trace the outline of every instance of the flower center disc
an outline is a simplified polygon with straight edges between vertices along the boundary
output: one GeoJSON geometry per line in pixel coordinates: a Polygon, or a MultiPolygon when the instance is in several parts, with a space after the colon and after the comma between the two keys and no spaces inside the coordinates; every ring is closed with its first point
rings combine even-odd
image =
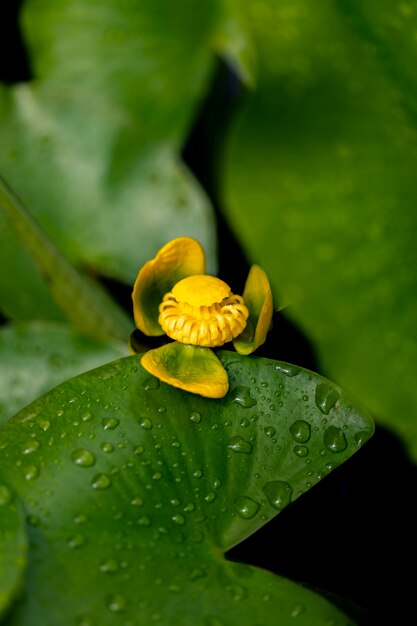
{"type": "Polygon", "coordinates": [[[210,306],[215,303],[219,303],[230,296],[231,291],[228,285],[223,281],[215,277],[207,275],[193,275],[180,280],[172,289],[172,293],[178,302],[185,302],[192,306],[198,307],[203,306],[210,306]]]}

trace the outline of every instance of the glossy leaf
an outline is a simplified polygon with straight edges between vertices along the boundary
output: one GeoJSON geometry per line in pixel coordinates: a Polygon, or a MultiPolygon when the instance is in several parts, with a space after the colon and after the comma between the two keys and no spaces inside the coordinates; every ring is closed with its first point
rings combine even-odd
{"type": "Polygon", "coordinates": [[[27,558],[27,541],[25,529],[25,522],[23,513],[18,502],[10,488],[0,480],[0,619],[7,610],[17,594],[21,589],[23,581],[23,573],[25,569],[27,558]]]}
{"type": "Polygon", "coordinates": [[[27,323],[22,322],[3,326],[0,330],[0,423],[4,422],[22,408],[53,387],[71,377],[129,353],[127,344],[99,341],[82,335],[66,324],[37,322],[27,323]]]}
{"type": "MultiPolygon", "coordinates": [[[[157,622],[168,625],[262,625],[286,626],[294,616],[302,626],[351,625],[351,621],[318,595],[270,573],[225,561],[222,554],[262,525],[355,452],[373,432],[373,421],[338,388],[316,374],[279,362],[227,352],[219,353],[231,381],[231,390],[223,400],[210,400],[161,383],[142,369],[137,355],[116,361],[64,383],[22,411],[1,428],[0,472],[20,496],[26,510],[32,559],[26,582],[26,592],[11,613],[7,626],[27,626],[120,623],[135,625],[157,622]]],[[[315,540],[306,534],[304,541],[315,540]]]]}
{"type": "Polygon", "coordinates": [[[380,420],[401,435],[417,459],[417,388],[415,384],[417,361],[417,260],[415,243],[417,187],[415,174],[417,167],[414,73],[411,4],[385,5],[352,1],[314,5],[303,0],[274,3],[259,1],[244,4],[258,56],[256,89],[249,93],[234,130],[227,158],[227,199],[229,217],[249,256],[256,259],[267,271],[275,296],[293,305],[287,311],[313,341],[317,349],[323,371],[360,397],[380,420]]]}

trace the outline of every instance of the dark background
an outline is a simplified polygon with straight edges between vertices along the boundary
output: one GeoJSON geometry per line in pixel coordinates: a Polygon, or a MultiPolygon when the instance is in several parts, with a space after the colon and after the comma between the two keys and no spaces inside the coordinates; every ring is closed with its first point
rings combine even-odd
{"type": "MultiPolygon", "coordinates": [[[[400,441],[391,433],[377,425],[375,435],[349,460],[284,510],[268,524],[228,553],[228,558],[262,567],[319,591],[354,617],[361,626],[417,624],[414,596],[417,558],[417,515],[413,500],[417,481],[417,467],[410,462],[400,441]]],[[[245,92],[230,69],[219,61],[213,80],[211,91],[198,114],[183,150],[183,158],[210,197],[216,212],[219,244],[219,272],[224,280],[235,285],[237,293],[241,292],[250,265],[224,216],[219,195],[222,147],[231,120],[245,97],[245,92]]],[[[31,70],[18,25],[19,1],[3,5],[0,21],[0,81],[10,84],[31,79],[31,70]]],[[[266,343],[256,354],[297,364],[331,377],[327,372],[321,370],[308,339],[282,314],[275,314],[273,329],[266,343]]],[[[130,286],[106,283],[130,313],[130,286]]]]}

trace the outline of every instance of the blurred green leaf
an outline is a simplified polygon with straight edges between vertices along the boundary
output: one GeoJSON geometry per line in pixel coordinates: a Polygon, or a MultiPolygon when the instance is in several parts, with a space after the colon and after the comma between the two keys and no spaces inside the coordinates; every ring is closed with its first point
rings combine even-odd
{"type": "Polygon", "coordinates": [[[30,254],[35,265],[47,284],[56,302],[65,313],[68,320],[79,330],[93,337],[109,339],[127,340],[133,329],[133,319],[112,298],[99,283],[78,272],[50,239],[6,182],[0,178],[0,208],[4,214],[26,250],[30,254]]]}
{"type": "Polygon", "coordinates": [[[409,4],[384,5],[353,2],[323,2],[318,6],[302,0],[275,3],[258,1],[244,4],[257,55],[257,89],[248,94],[234,128],[227,156],[226,193],[229,216],[251,260],[260,263],[270,275],[275,295],[294,305],[287,310],[317,346],[321,369],[364,401],[381,422],[401,435],[417,459],[417,309],[416,201],[417,143],[415,105],[414,41],[409,21],[417,18],[409,4]]]}
{"type": "Polygon", "coordinates": [[[27,541],[26,537],[24,516],[19,504],[10,488],[0,480],[0,619],[11,604],[18,592],[20,592],[23,580],[23,573],[25,569],[27,558],[27,541]]]}
{"type": "MultiPolygon", "coordinates": [[[[22,500],[27,515],[31,560],[24,593],[7,621],[8,626],[63,626],[87,624],[146,624],[225,626],[264,624],[285,625],[295,616],[302,626],[351,625],[351,621],[323,598],[289,581],[260,570],[224,560],[223,553],[256,530],[349,457],[373,434],[373,421],[337,387],[312,372],[275,361],[225,352],[219,353],[231,379],[231,392],[218,402],[162,384],[140,367],[138,356],[121,359],[63,383],[10,420],[1,428],[2,449],[0,471],[22,500]]],[[[335,558],[335,546],[328,546],[330,555],[335,558]]],[[[299,541],[309,541],[308,531],[299,541]]]]}
{"type": "MultiPolygon", "coordinates": [[[[174,5],[162,0],[139,3],[107,1],[87,4],[79,0],[67,0],[57,3],[50,0],[26,0],[23,5],[23,23],[34,79],[30,83],[0,88],[0,170],[58,246],[79,268],[132,283],[138,269],[165,242],[178,235],[189,235],[198,238],[206,250],[211,270],[215,269],[214,225],[211,207],[196,182],[179,160],[183,141],[212,71],[211,37],[219,13],[213,7],[196,5],[192,0],[181,0],[174,5]]],[[[22,259],[19,245],[0,216],[1,258],[11,266],[19,268],[19,274],[2,273],[0,280],[0,309],[12,317],[23,318],[45,315],[49,301],[36,280],[32,291],[33,273],[22,259]],[[10,280],[26,287],[25,298],[13,299],[10,280]]]]}
{"type": "Polygon", "coordinates": [[[0,330],[0,423],[4,422],[25,406],[53,387],[71,377],[128,354],[127,344],[99,341],[83,335],[66,324],[47,322],[20,323],[4,325],[0,330]]]}

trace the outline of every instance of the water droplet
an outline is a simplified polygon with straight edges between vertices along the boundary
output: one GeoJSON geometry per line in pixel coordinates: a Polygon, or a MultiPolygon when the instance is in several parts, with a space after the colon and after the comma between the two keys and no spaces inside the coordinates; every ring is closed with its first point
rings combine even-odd
{"type": "Polygon", "coordinates": [[[190,416],[190,420],[194,422],[195,423],[200,423],[202,419],[202,418],[201,414],[197,411],[193,411],[190,416]]]}
{"type": "Polygon", "coordinates": [[[159,481],[162,477],[162,473],[160,472],[156,472],[152,475],[152,479],[156,481],[159,481]]]}
{"type": "Polygon", "coordinates": [[[134,506],[140,507],[144,505],[144,500],[140,496],[136,496],[131,500],[131,504],[134,506]]]}
{"type": "Polygon", "coordinates": [[[238,601],[243,599],[247,596],[247,592],[246,588],[241,585],[235,584],[231,585],[226,586],[226,590],[231,596],[234,601],[238,601]]]}
{"type": "Polygon", "coordinates": [[[36,421],[38,422],[37,423],[44,432],[48,431],[50,427],[50,423],[49,420],[44,419],[40,419],[36,421]]]}
{"type": "Polygon", "coordinates": [[[205,577],[206,577],[207,574],[205,570],[201,568],[196,568],[191,571],[189,578],[193,582],[201,579],[205,577]]]}
{"type": "Polygon", "coordinates": [[[293,377],[300,373],[300,368],[294,365],[285,363],[286,364],[275,365],[275,369],[279,371],[285,375],[289,377],[293,377]]]}
{"type": "Polygon", "coordinates": [[[213,487],[216,489],[220,488],[222,483],[220,479],[214,479],[213,483],[213,487]]]}
{"type": "Polygon", "coordinates": [[[106,489],[111,485],[111,480],[109,476],[105,474],[99,474],[93,479],[92,483],[92,487],[97,490],[101,490],[106,489]]]}
{"type": "Polygon", "coordinates": [[[189,537],[189,541],[192,543],[198,544],[203,542],[205,537],[204,533],[201,531],[196,531],[190,534],[189,537]]]}
{"type": "Polygon", "coordinates": [[[257,403],[255,399],[251,397],[249,389],[242,385],[237,387],[233,390],[231,395],[232,401],[237,404],[244,408],[249,408],[255,406],[257,403]]]}
{"type": "Polygon", "coordinates": [[[204,500],[208,503],[209,503],[213,502],[216,498],[217,497],[215,493],[213,492],[209,492],[204,498],[204,500]]]}
{"type": "Polygon", "coordinates": [[[27,518],[27,522],[30,526],[35,527],[39,527],[41,524],[41,520],[38,516],[34,515],[29,515],[27,518]]]}
{"type": "Polygon", "coordinates": [[[341,452],[346,449],[347,445],[347,441],[344,432],[340,428],[333,426],[329,426],[325,431],[323,437],[325,447],[332,452],[341,452]]]}
{"type": "Polygon", "coordinates": [[[250,420],[248,418],[244,418],[240,421],[240,425],[242,428],[246,428],[250,426],[250,420]]]}
{"type": "Polygon", "coordinates": [[[114,446],[109,442],[103,442],[100,447],[101,447],[101,450],[106,453],[110,453],[114,451],[114,446]]]}
{"type": "Polygon", "coordinates": [[[294,445],[293,451],[296,455],[300,457],[304,457],[308,456],[309,452],[309,451],[308,447],[301,445],[296,445],[295,447],[294,445]]]}
{"type": "Polygon", "coordinates": [[[104,573],[108,573],[112,574],[117,572],[119,570],[119,566],[118,562],[114,559],[110,558],[101,563],[99,567],[99,570],[104,573]]]}
{"type": "Polygon", "coordinates": [[[145,449],[143,445],[139,445],[134,449],[134,453],[135,455],[139,455],[143,454],[143,453],[145,449]]]}
{"type": "Polygon", "coordinates": [[[151,519],[148,516],[144,515],[145,516],[141,516],[137,521],[137,522],[139,526],[147,527],[151,525],[152,523],[151,519]]]}
{"type": "Polygon", "coordinates": [[[289,429],[292,436],[297,442],[303,443],[307,442],[310,438],[311,434],[311,427],[309,423],[303,420],[296,420],[290,427],[289,429]]]}
{"type": "Polygon", "coordinates": [[[22,453],[26,455],[34,452],[40,448],[40,443],[36,440],[31,440],[24,445],[22,449],[22,453]]]}
{"type": "Polygon", "coordinates": [[[197,469],[193,471],[193,477],[198,478],[202,478],[203,474],[203,471],[201,469],[197,469]]]}
{"type": "Polygon", "coordinates": [[[148,378],[143,382],[143,386],[146,391],[148,391],[155,390],[159,388],[159,380],[155,377],[151,377],[153,378],[148,378]]]}
{"type": "Polygon", "coordinates": [[[81,420],[84,422],[86,422],[91,421],[92,417],[92,414],[90,412],[86,412],[81,416],[81,420]]]}
{"type": "Polygon", "coordinates": [[[85,514],[81,513],[80,514],[75,516],[73,520],[74,523],[78,525],[80,524],[84,524],[88,521],[88,517],[85,514]]]}
{"type": "Polygon", "coordinates": [[[116,418],[104,418],[102,421],[102,425],[105,431],[106,430],[113,430],[119,425],[120,421],[116,418]]]}
{"type": "Polygon", "coordinates": [[[12,499],[12,494],[9,488],[5,485],[0,485],[0,506],[4,506],[10,503],[12,499]]]}
{"type": "Polygon", "coordinates": [[[114,594],[108,599],[108,603],[107,605],[110,611],[115,612],[121,612],[125,610],[126,608],[126,599],[120,594],[114,594]]]}
{"type": "Polygon", "coordinates": [[[175,514],[177,515],[172,516],[172,521],[176,524],[180,525],[184,525],[186,521],[185,517],[184,516],[180,514],[175,514]]]}
{"type": "Polygon", "coordinates": [[[285,481],[272,481],[267,483],[263,486],[263,490],[271,506],[277,510],[281,510],[291,502],[292,493],[292,489],[290,485],[285,481]]]}
{"type": "Polygon", "coordinates": [[[81,467],[90,467],[94,465],[96,461],[95,457],[93,453],[86,449],[75,449],[71,454],[71,458],[73,462],[77,465],[81,467]]]}
{"type": "Polygon", "coordinates": [[[264,431],[265,435],[272,438],[275,434],[276,432],[275,428],[271,426],[268,426],[264,428],[264,431]]]}
{"type": "Polygon", "coordinates": [[[229,448],[235,452],[239,453],[250,454],[252,451],[252,444],[239,436],[235,436],[230,439],[228,444],[228,448],[229,448]]]}
{"type": "Polygon", "coordinates": [[[37,478],[39,474],[39,470],[37,466],[33,465],[32,465],[25,467],[23,470],[24,476],[26,480],[32,480],[37,478]]]}
{"type": "Polygon", "coordinates": [[[143,428],[146,430],[151,430],[153,426],[152,422],[149,418],[145,417],[141,418],[139,418],[139,422],[142,428],[143,428]]]}
{"type": "Polygon", "coordinates": [[[300,605],[295,605],[292,609],[290,615],[290,617],[295,618],[299,616],[302,613],[304,609],[304,607],[300,605]]]}
{"type": "Polygon", "coordinates": [[[235,508],[240,517],[244,519],[251,519],[255,516],[258,511],[260,507],[259,503],[249,497],[245,496],[241,496],[235,500],[235,508]]]}
{"type": "Polygon", "coordinates": [[[72,549],[80,548],[81,547],[85,544],[85,540],[84,536],[80,534],[76,534],[69,539],[67,543],[68,547],[72,549]]]}
{"type": "Polygon", "coordinates": [[[323,414],[328,415],[332,408],[340,398],[339,392],[332,386],[329,383],[323,382],[317,385],[315,395],[315,403],[318,408],[323,414]]]}
{"type": "Polygon", "coordinates": [[[370,431],[360,431],[355,434],[355,441],[357,442],[358,446],[362,446],[363,445],[368,441],[372,434],[370,431]]]}

